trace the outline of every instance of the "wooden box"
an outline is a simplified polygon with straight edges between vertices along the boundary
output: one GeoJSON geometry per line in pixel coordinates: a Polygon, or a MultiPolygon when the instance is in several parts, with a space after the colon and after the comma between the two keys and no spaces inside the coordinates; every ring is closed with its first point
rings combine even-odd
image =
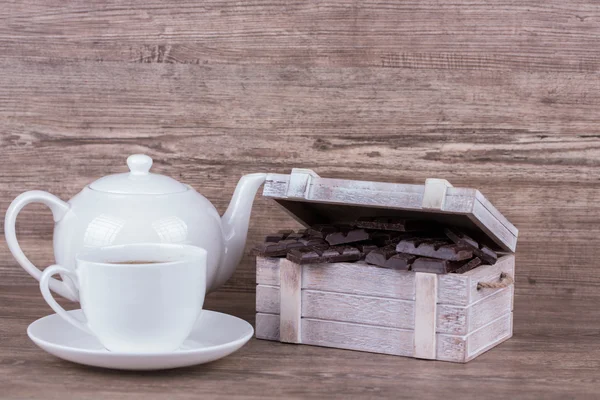
{"type": "Polygon", "coordinates": [[[270,174],[262,195],[271,198],[293,217],[305,225],[339,222],[362,216],[399,216],[433,220],[469,230],[477,240],[502,253],[495,265],[481,266],[465,273],[441,275],[381,268],[361,262],[300,265],[283,258],[257,257],[256,337],[262,339],[457,362],[467,362],[512,336],[515,258],[514,253],[518,231],[478,190],[463,188],[454,188],[446,180],[428,179],[425,185],[410,185],[321,178],[311,170],[294,169],[291,174],[270,174]]]}

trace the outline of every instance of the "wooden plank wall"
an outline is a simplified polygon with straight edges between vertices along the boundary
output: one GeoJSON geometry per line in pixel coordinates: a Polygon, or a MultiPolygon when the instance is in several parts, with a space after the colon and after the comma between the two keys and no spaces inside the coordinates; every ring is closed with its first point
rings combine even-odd
{"type": "MultiPolygon", "coordinates": [[[[455,186],[478,187],[520,230],[517,258],[517,295],[546,296],[600,296],[600,275],[596,270],[600,249],[600,4],[591,0],[421,1],[155,1],[31,1],[4,1],[0,9],[0,210],[3,214],[11,200],[22,191],[43,188],[67,200],[87,183],[104,174],[123,171],[127,154],[143,151],[155,158],[155,170],[193,185],[223,212],[240,175],[260,171],[288,172],[293,167],[310,167],[323,176],[421,184],[428,177],[446,178],[455,186]]],[[[255,291],[255,272],[250,247],[269,231],[297,225],[265,199],[257,198],[246,256],[226,291],[255,291]]],[[[51,264],[51,216],[43,207],[30,206],[19,220],[18,233],[26,251],[37,264],[51,264]]],[[[1,284],[36,284],[14,262],[3,242],[0,246],[1,284]]]]}

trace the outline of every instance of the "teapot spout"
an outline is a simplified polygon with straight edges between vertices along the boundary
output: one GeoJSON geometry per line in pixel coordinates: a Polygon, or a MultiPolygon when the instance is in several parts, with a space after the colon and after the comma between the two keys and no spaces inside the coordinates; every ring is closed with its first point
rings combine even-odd
{"type": "Polygon", "coordinates": [[[229,279],[233,274],[242,257],[246,241],[248,230],[251,210],[256,193],[267,177],[267,173],[256,173],[243,176],[238,183],[228,207],[221,219],[222,228],[224,237],[224,249],[215,280],[210,289],[212,291],[219,287],[229,279]]]}

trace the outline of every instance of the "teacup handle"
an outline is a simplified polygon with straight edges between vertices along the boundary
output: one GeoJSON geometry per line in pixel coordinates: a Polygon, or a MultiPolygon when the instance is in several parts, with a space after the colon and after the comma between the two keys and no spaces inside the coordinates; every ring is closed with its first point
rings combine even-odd
{"type": "Polygon", "coordinates": [[[49,286],[53,275],[60,273],[68,276],[72,279],[76,286],[79,286],[77,275],[68,269],[58,265],[53,265],[46,268],[42,273],[39,284],[42,295],[45,300],[54,311],[65,320],[77,328],[89,334],[94,336],[90,329],[82,322],[76,319],[72,316],[62,307],[58,303],[54,298],[51,293],[49,286]]]}
{"type": "MultiPolygon", "coordinates": [[[[13,200],[6,212],[4,228],[6,240],[9,249],[19,264],[32,276],[39,281],[42,273],[25,255],[18,242],[16,234],[16,220],[19,213],[25,206],[31,203],[42,203],[50,208],[55,222],[59,221],[66,215],[70,208],[69,204],[61,200],[57,197],[47,192],[35,190],[23,193],[13,200]]],[[[77,301],[77,295],[69,281],[60,281],[52,278],[49,284],[50,288],[55,292],[72,301],[77,301]]]]}

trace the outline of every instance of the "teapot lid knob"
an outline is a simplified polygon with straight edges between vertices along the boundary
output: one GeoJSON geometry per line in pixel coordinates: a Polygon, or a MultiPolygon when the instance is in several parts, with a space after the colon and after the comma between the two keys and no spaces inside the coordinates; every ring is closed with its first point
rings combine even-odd
{"type": "Polygon", "coordinates": [[[183,184],[174,179],[164,175],[150,173],[149,171],[153,163],[152,157],[142,154],[134,154],[127,157],[127,164],[131,172],[108,175],[98,179],[90,184],[89,188],[99,192],[123,194],[162,194],[181,193],[189,190],[189,186],[183,184]]]}
{"type": "Polygon", "coordinates": [[[146,155],[142,154],[136,154],[130,155],[127,159],[127,164],[130,170],[132,175],[146,175],[148,174],[153,162],[152,158],[146,155]]]}

